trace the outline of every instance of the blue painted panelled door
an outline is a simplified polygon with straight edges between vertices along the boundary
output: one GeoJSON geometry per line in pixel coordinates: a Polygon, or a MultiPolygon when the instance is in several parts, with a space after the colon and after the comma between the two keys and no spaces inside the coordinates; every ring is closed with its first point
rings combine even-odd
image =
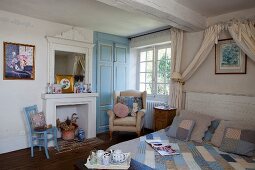
{"type": "Polygon", "coordinates": [[[109,120],[107,113],[107,111],[113,108],[113,92],[116,90],[120,91],[122,90],[126,90],[126,84],[128,61],[127,57],[128,53],[128,46],[120,44],[116,44],[112,41],[98,41],[97,52],[97,90],[99,93],[98,107],[97,116],[97,133],[103,132],[108,130],[109,120]]]}

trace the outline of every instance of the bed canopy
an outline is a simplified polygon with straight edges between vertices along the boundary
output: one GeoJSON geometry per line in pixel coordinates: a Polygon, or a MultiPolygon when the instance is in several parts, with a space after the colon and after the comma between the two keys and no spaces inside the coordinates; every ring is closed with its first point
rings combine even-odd
{"type": "Polygon", "coordinates": [[[255,62],[255,20],[231,20],[230,22],[217,24],[209,27],[204,31],[204,37],[200,47],[193,59],[186,69],[181,74],[180,70],[182,54],[183,38],[183,31],[173,27],[170,31],[171,35],[171,43],[172,41],[171,50],[171,58],[172,56],[171,71],[170,91],[169,100],[169,105],[172,107],[176,107],[177,109],[181,109],[182,103],[182,89],[185,81],[187,81],[196,71],[205,60],[208,56],[215,44],[217,44],[220,33],[224,30],[228,30],[233,39],[240,48],[246,53],[249,58],[255,62]]]}

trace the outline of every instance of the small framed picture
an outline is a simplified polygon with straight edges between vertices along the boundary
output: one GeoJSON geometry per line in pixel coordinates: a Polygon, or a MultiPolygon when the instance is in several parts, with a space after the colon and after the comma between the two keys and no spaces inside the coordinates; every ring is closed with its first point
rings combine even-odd
{"type": "Polygon", "coordinates": [[[218,44],[215,45],[215,74],[246,74],[247,61],[247,57],[245,54],[235,42],[233,39],[223,39],[225,40],[220,40],[219,39],[218,44]]]}
{"type": "Polygon", "coordinates": [[[6,80],[19,80],[17,79],[24,80],[34,80],[35,78],[35,60],[34,62],[35,46],[33,45],[21,44],[15,43],[5,42],[3,43],[4,47],[4,57],[3,55],[4,60],[3,79],[6,80]]]}
{"type": "Polygon", "coordinates": [[[58,75],[57,74],[56,79],[57,84],[60,84],[62,88],[62,92],[65,93],[73,93],[74,91],[74,79],[73,75],[58,75]]]}

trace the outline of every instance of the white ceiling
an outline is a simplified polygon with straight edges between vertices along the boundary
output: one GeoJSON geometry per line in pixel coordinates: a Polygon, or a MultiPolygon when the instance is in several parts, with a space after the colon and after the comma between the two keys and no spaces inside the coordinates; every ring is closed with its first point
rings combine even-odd
{"type": "MultiPolygon", "coordinates": [[[[247,9],[255,7],[255,0],[175,0],[176,2],[185,6],[197,12],[206,17],[211,17],[219,15],[226,13],[234,12],[235,11],[247,9]]],[[[255,15],[255,10],[254,13],[255,15]]]]}
{"type": "MultiPolygon", "coordinates": [[[[0,0],[0,10],[3,10],[36,18],[69,25],[83,27],[93,30],[123,36],[130,36],[149,31],[167,27],[167,24],[161,21],[153,19],[145,15],[132,13],[116,8],[94,0],[0,0]]],[[[207,17],[216,16],[221,14],[255,7],[255,0],[174,0],[177,2],[207,17]]]]}

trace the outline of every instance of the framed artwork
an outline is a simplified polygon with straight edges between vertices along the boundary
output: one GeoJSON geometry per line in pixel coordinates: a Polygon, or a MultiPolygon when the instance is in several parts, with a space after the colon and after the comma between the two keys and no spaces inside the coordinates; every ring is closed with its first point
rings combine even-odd
{"type": "Polygon", "coordinates": [[[3,75],[3,79],[6,80],[19,80],[17,79],[24,80],[34,80],[35,78],[35,60],[34,62],[35,47],[34,45],[20,44],[16,43],[4,42],[3,44],[4,48],[4,52],[3,59],[4,57],[3,75]]]}
{"type": "Polygon", "coordinates": [[[73,75],[58,75],[57,74],[56,79],[57,84],[60,84],[62,88],[62,92],[65,93],[73,93],[74,91],[74,79],[73,75]]]}
{"type": "Polygon", "coordinates": [[[244,52],[240,49],[233,39],[223,39],[225,40],[220,40],[219,39],[218,44],[215,45],[215,74],[246,74],[247,61],[247,57],[244,52]]]}

